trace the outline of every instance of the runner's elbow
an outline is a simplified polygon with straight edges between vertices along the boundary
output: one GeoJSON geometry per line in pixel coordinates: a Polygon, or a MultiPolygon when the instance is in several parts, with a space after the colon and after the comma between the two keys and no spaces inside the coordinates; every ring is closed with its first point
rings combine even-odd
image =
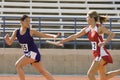
{"type": "Polygon", "coordinates": [[[114,33],[112,33],[112,36],[115,37],[117,35],[114,33]]]}

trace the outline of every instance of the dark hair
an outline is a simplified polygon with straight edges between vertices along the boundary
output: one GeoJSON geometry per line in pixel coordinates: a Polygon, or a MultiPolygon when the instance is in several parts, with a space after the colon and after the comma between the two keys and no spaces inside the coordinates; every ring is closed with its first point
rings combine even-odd
{"type": "Polygon", "coordinates": [[[90,17],[95,19],[95,22],[100,22],[101,25],[104,21],[105,23],[108,18],[107,16],[101,16],[95,11],[91,11],[89,12],[88,13],[88,14],[90,17]]]}
{"type": "Polygon", "coordinates": [[[20,21],[24,21],[25,19],[29,17],[30,16],[24,15],[20,18],[20,21]]]}

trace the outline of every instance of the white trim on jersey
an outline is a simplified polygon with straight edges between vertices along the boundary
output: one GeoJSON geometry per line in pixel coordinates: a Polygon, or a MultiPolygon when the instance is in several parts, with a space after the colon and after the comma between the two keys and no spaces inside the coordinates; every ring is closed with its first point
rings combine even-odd
{"type": "Polygon", "coordinates": [[[86,34],[87,33],[91,30],[90,29],[88,26],[85,30],[86,34]]]}
{"type": "Polygon", "coordinates": [[[100,56],[104,56],[108,55],[104,49],[103,46],[100,48],[100,56]]]}

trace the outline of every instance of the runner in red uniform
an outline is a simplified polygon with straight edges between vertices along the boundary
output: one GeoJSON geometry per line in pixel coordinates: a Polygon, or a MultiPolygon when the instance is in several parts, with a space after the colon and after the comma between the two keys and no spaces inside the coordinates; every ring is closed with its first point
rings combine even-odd
{"type": "Polygon", "coordinates": [[[118,74],[120,74],[120,68],[119,70],[111,71],[106,73],[106,64],[108,63],[112,63],[112,61],[113,63],[112,58],[110,54],[106,49],[104,46],[107,42],[108,43],[115,35],[114,33],[110,31],[101,24],[107,20],[107,17],[103,16],[101,16],[95,11],[91,11],[89,12],[88,12],[86,20],[88,24],[88,27],[83,28],[81,31],[68,37],[68,38],[61,40],[63,41],[56,42],[58,43],[58,47],[59,46],[64,43],[72,40],[76,40],[75,39],[84,35],[87,34],[90,41],[91,41],[93,54],[95,58],[94,59],[92,64],[88,71],[88,74],[87,72],[89,80],[96,80],[95,77],[96,72],[98,71],[100,78],[100,80],[107,80],[118,74]],[[104,33],[105,34],[109,36],[105,39],[107,40],[103,40],[104,33]]]}
{"type": "Polygon", "coordinates": [[[92,30],[90,26],[86,28],[85,32],[87,33],[88,37],[91,42],[93,54],[95,58],[95,61],[100,61],[102,57],[102,59],[107,63],[104,64],[111,63],[112,63],[112,57],[111,56],[104,46],[99,46],[98,44],[101,42],[103,42],[103,38],[104,34],[98,34],[98,29],[100,26],[101,25],[96,25],[92,30]]]}

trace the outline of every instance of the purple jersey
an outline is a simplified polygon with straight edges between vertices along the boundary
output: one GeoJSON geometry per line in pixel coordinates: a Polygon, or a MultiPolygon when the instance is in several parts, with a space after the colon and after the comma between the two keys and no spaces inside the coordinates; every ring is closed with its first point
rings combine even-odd
{"type": "Polygon", "coordinates": [[[33,37],[32,38],[30,34],[30,30],[28,27],[26,31],[22,36],[20,33],[20,29],[17,30],[16,36],[19,42],[22,47],[24,52],[27,57],[30,57],[38,61],[40,61],[40,54],[37,47],[34,42],[33,37]]]}

